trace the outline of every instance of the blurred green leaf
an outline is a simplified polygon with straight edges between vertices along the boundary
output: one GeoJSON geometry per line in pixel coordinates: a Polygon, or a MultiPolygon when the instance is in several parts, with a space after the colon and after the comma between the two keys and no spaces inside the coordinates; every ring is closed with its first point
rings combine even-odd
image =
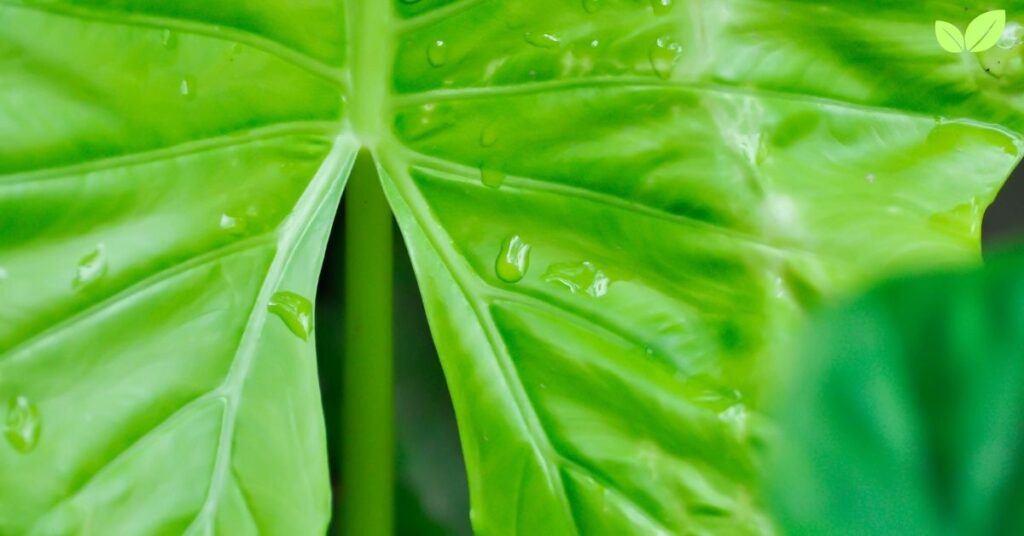
{"type": "Polygon", "coordinates": [[[784,401],[779,408],[782,446],[769,486],[786,534],[836,534],[997,535],[1024,534],[1024,398],[1024,251],[996,257],[986,269],[970,273],[933,275],[886,284],[849,305],[821,315],[805,336],[806,348],[795,362],[784,401]]]}

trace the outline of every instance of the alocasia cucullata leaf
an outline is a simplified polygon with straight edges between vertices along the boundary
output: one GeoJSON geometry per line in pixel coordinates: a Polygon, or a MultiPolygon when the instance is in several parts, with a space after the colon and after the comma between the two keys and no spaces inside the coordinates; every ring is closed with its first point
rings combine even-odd
{"type": "Polygon", "coordinates": [[[769,478],[779,521],[787,534],[953,534],[996,535],[1024,533],[1024,456],[1024,252],[996,256],[984,269],[970,273],[934,275],[888,283],[850,304],[820,316],[812,326],[797,360],[779,410],[783,438],[769,478]]]}
{"type": "MultiPolygon", "coordinates": [[[[955,262],[976,255],[981,213],[1021,154],[1024,102],[1021,47],[997,47],[978,55],[950,55],[935,42],[935,19],[966,25],[963,2],[624,0],[372,0],[90,0],[55,2],[0,1],[0,172],[0,293],[0,386],[14,440],[0,451],[0,533],[315,533],[326,524],[329,500],[308,312],[328,227],[353,155],[362,146],[372,151],[416,268],[460,422],[477,531],[484,534],[761,533],[771,530],[754,491],[759,376],[806,305],[882,273],[918,265],[955,262]]],[[[1002,6],[1011,14],[1024,10],[1024,1],[1002,6]]]]}

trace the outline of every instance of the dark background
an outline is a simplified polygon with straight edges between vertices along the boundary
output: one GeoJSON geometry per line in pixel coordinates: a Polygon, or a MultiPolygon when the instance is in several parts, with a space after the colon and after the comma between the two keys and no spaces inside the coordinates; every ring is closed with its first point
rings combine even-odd
{"type": "MultiPolygon", "coordinates": [[[[396,228],[395,260],[395,333],[397,457],[396,488],[396,533],[403,535],[470,535],[467,484],[452,406],[429,330],[413,272],[399,233],[396,228]]],[[[316,329],[322,393],[336,496],[342,494],[334,461],[340,459],[337,437],[343,348],[341,339],[343,310],[342,287],[344,263],[342,241],[344,222],[342,206],[329,243],[318,295],[317,317],[332,320],[332,325],[319,324],[316,329]]],[[[1024,167],[1019,165],[985,215],[983,227],[984,252],[988,254],[1017,242],[1024,232],[1024,167]]]]}
{"type": "Polygon", "coordinates": [[[1007,247],[1011,244],[1019,242],[1024,233],[1024,162],[1016,169],[999,194],[996,200],[986,213],[982,230],[985,253],[1007,247]]]}

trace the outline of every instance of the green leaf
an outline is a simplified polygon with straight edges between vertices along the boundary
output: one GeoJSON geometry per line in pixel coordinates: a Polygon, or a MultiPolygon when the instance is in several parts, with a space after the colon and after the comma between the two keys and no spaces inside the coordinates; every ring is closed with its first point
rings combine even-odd
{"type": "Polygon", "coordinates": [[[965,36],[965,45],[967,49],[973,52],[982,52],[994,47],[999,40],[1002,34],[1006,24],[1006,12],[1003,10],[993,10],[985,13],[979,16],[972,21],[967,28],[965,36]]]}
{"type": "Polygon", "coordinates": [[[0,111],[0,264],[6,276],[0,283],[0,411],[8,429],[0,445],[0,534],[322,534],[330,510],[326,458],[313,344],[292,332],[311,328],[308,312],[315,293],[320,259],[346,174],[359,144],[336,120],[342,113],[338,83],[307,56],[338,57],[342,39],[325,40],[339,14],[327,2],[306,11],[249,7],[225,2],[123,2],[39,3],[1,2],[0,77],[5,83],[0,111]],[[24,410],[9,411],[11,401],[25,400],[24,410]]]}
{"type": "Polygon", "coordinates": [[[957,27],[950,23],[943,21],[936,21],[935,26],[936,37],[942,48],[949,52],[955,53],[959,53],[967,49],[964,36],[957,27]]]}
{"type": "MultiPolygon", "coordinates": [[[[0,395],[16,400],[15,428],[36,410],[40,432],[29,452],[0,444],[0,533],[318,533],[326,523],[328,495],[323,439],[308,315],[328,226],[353,156],[361,146],[372,150],[410,252],[458,416],[469,476],[473,524],[480,534],[768,533],[756,489],[762,375],[808,305],[882,274],[915,266],[960,262],[977,255],[980,214],[1021,155],[1022,96],[934,47],[918,1],[875,11],[861,2],[744,2],[742,10],[711,2],[427,0],[399,1],[86,0],[67,2],[1,0],[0,131],[0,268],[0,395]]],[[[934,8],[936,16],[957,16],[960,4],[934,8]]]]}
{"type": "Polygon", "coordinates": [[[968,273],[933,275],[886,284],[848,305],[819,316],[805,339],[808,343],[795,363],[780,411],[784,446],[774,464],[771,485],[781,524],[787,534],[963,534],[986,535],[1019,534],[1024,530],[1024,469],[1024,279],[1024,253],[998,256],[986,269],[968,273]]]}

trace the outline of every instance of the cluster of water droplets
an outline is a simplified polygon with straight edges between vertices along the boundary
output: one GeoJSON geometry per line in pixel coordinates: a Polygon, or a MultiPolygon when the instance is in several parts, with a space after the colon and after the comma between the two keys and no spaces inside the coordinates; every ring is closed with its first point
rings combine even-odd
{"type": "MultiPolygon", "coordinates": [[[[607,294],[611,281],[605,273],[592,262],[585,261],[578,263],[557,263],[550,265],[543,277],[545,282],[558,284],[573,294],[579,294],[599,298],[607,294]]],[[[517,283],[524,278],[529,268],[532,246],[519,235],[512,235],[503,241],[494,265],[496,277],[506,283],[517,283]]]]}
{"type": "MultiPolygon", "coordinates": [[[[681,53],[681,45],[669,37],[661,36],[649,48],[649,60],[652,68],[656,75],[666,80],[670,76],[674,65],[681,53]]],[[[527,30],[522,33],[523,41],[532,46],[543,49],[550,49],[560,46],[563,40],[558,34],[549,31],[527,30]]],[[[426,57],[429,64],[436,68],[442,67],[448,62],[449,52],[449,44],[445,39],[437,38],[427,43],[426,57]]],[[[674,0],[649,0],[651,12],[656,16],[663,16],[672,12],[675,4],[674,0]]],[[[581,0],[582,9],[589,14],[599,13],[604,6],[605,0],[581,0]]],[[[510,29],[518,29],[523,25],[519,21],[507,24],[510,29]]],[[[597,48],[600,44],[600,40],[594,39],[589,42],[590,48],[597,48]]],[[[402,0],[409,5],[419,0],[402,0]]]]}
{"type": "MultiPolygon", "coordinates": [[[[674,0],[650,0],[649,3],[654,14],[659,16],[667,14],[672,11],[674,4],[674,0]]],[[[604,0],[581,0],[583,9],[588,13],[596,13],[602,9],[604,5],[604,0]]]]}
{"type": "MultiPolygon", "coordinates": [[[[177,81],[177,91],[179,95],[188,98],[192,98],[195,94],[195,82],[193,78],[189,76],[184,76],[177,81]]],[[[161,44],[165,49],[174,50],[178,48],[179,41],[177,33],[165,27],[160,34],[160,40],[161,44]]]]}

